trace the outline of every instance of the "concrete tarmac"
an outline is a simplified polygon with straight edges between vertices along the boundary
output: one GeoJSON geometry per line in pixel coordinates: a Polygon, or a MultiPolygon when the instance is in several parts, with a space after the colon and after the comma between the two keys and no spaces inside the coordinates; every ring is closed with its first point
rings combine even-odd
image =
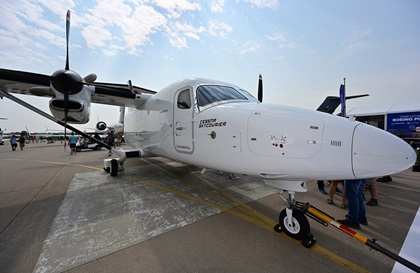
{"type": "MultiPolygon", "coordinates": [[[[331,226],[325,227],[309,219],[311,230],[318,243],[309,249],[303,247],[300,242],[273,231],[279,212],[285,208],[275,189],[265,186],[261,180],[240,175],[234,180],[210,170],[202,174],[199,169],[161,158],[126,160],[126,170],[117,177],[111,177],[102,170],[103,160],[107,158],[107,150],[93,151],[85,150],[73,156],[69,156],[69,147],[65,153],[62,144],[28,144],[23,151],[12,151],[6,140],[6,145],[0,147],[0,272],[362,272],[391,272],[394,261],[331,226]]],[[[367,207],[369,226],[363,226],[359,232],[366,237],[378,239],[380,245],[398,254],[403,244],[420,204],[420,174],[408,170],[392,176],[394,181],[387,183],[378,183],[379,193],[379,207],[367,207]]],[[[337,205],[327,205],[327,196],[319,192],[315,181],[308,181],[308,193],[296,195],[297,200],[309,203],[338,219],[343,219],[346,212],[337,205]]],[[[335,203],[340,205],[341,197],[335,195],[335,203]]]]}

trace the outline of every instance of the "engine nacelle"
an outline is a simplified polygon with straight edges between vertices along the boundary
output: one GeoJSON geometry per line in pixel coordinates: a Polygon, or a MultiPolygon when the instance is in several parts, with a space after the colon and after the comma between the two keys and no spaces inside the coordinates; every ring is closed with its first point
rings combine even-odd
{"type": "Polygon", "coordinates": [[[97,123],[96,126],[97,129],[102,131],[106,129],[107,127],[106,123],[102,121],[101,121],[97,123]]]}
{"type": "MultiPolygon", "coordinates": [[[[90,118],[90,108],[91,96],[90,92],[86,89],[76,94],[69,95],[69,100],[67,103],[67,107],[68,111],[67,120],[68,123],[74,123],[83,124],[88,122],[90,118]]],[[[59,120],[64,122],[64,95],[59,92],[55,92],[56,97],[50,100],[49,104],[50,110],[53,116],[59,120]]]]}
{"type": "MultiPolygon", "coordinates": [[[[67,119],[67,123],[74,123],[83,124],[88,122],[90,118],[90,102],[83,101],[77,100],[72,100],[70,99],[67,103],[68,112],[67,119]]],[[[65,117],[64,110],[64,99],[52,99],[49,104],[50,110],[53,116],[58,119],[64,122],[65,117]]]]}

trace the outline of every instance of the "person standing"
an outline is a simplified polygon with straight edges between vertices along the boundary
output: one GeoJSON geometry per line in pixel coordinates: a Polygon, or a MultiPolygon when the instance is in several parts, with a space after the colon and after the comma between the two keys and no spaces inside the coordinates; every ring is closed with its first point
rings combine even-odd
{"type": "Polygon", "coordinates": [[[26,138],[24,134],[21,134],[20,138],[18,139],[19,145],[21,150],[23,150],[23,149],[25,146],[26,138]]]}
{"type": "Polygon", "coordinates": [[[14,135],[10,138],[11,148],[12,146],[12,151],[16,151],[17,144],[17,140],[15,135],[14,135]]]}
{"type": "Polygon", "coordinates": [[[366,188],[368,188],[370,192],[371,198],[367,203],[366,201],[366,205],[371,206],[378,206],[377,194],[378,192],[376,181],[374,178],[370,178],[367,183],[366,188]]]}
{"type": "Polygon", "coordinates": [[[351,228],[360,229],[360,224],[368,225],[366,214],[366,210],[363,195],[363,188],[367,181],[366,179],[357,179],[353,180],[345,180],[344,183],[346,190],[346,194],[348,206],[349,210],[346,216],[347,218],[343,220],[338,220],[339,223],[351,228]]]}
{"type": "Polygon", "coordinates": [[[324,182],[323,180],[322,180],[317,180],[318,190],[322,193],[326,195],[328,193],[325,191],[324,182]]]}
{"type": "Polygon", "coordinates": [[[338,186],[338,183],[342,183],[343,186],[342,187],[343,190],[341,192],[342,201],[341,208],[346,209],[348,208],[345,191],[345,188],[344,181],[340,180],[332,180],[331,183],[328,195],[329,195],[329,198],[327,200],[328,204],[334,204],[333,198],[336,193],[340,194],[340,191],[336,191],[338,190],[337,184],[338,186]]]}
{"type": "Polygon", "coordinates": [[[71,150],[71,154],[69,155],[73,155],[76,154],[76,148],[77,138],[74,133],[75,132],[72,132],[69,138],[69,145],[71,150]]]}
{"type": "MultiPolygon", "coordinates": [[[[112,131],[108,132],[108,135],[106,139],[106,143],[111,147],[115,147],[115,142],[114,144],[115,140],[114,133],[115,132],[112,131]]],[[[112,154],[113,154],[111,149],[109,149],[108,156],[112,156],[112,154]]]]}

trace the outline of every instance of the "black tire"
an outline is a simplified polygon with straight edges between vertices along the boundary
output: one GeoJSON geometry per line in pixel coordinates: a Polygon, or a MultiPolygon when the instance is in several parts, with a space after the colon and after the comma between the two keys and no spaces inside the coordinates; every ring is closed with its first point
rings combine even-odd
{"type": "Polygon", "coordinates": [[[80,147],[76,147],[76,152],[80,152],[81,150],[81,148],[80,147]]]}
{"type": "Polygon", "coordinates": [[[288,225],[287,218],[286,209],[285,209],[280,213],[279,218],[279,222],[283,231],[289,236],[297,240],[303,240],[309,235],[310,231],[310,227],[309,222],[303,213],[297,210],[293,210],[292,217],[292,222],[288,225]]]}
{"type": "Polygon", "coordinates": [[[118,163],[116,159],[112,159],[111,162],[111,166],[110,175],[112,176],[116,176],[118,172],[118,163]]]}

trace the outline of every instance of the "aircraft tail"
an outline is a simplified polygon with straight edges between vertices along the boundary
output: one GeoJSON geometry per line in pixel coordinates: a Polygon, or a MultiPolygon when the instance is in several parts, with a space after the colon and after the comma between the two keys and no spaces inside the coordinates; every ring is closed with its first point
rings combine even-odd
{"type": "Polygon", "coordinates": [[[120,109],[120,113],[119,120],[118,122],[122,124],[124,124],[125,111],[125,107],[123,106],[121,106],[120,109]]]}

